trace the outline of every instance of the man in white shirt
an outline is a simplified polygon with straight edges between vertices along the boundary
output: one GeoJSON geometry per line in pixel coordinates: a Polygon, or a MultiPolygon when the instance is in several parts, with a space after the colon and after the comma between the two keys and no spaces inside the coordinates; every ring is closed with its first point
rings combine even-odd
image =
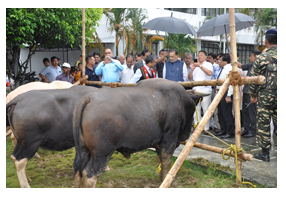
{"type": "MultiPolygon", "coordinates": [[[[215,134],[217,136],[221,136],[221,138],[230,138],[234,137],[234,120],[232,112],[232,103],[233,87],[230,85],[228,89],[222,98],[219,104],[218,105],[218,113],[221,130],[219,133],[215,134]]],[[[218,76],[219,79],[226,79],[229,73],[232,69],[232,67],[230,63],[230,56],[229,54],[225,54],[219,57],[219,64],[222,69],[219,75],[218,76]]],[[[218,92],[221,86],[216,86],[217,90],[218,92]]]]}
{"type": "MultiPolygon", "coordinates": [[[[213,67],[211,63],[207,62],[206,61],[207,57],[207,53],[206,52],[201,50],[202,51],[199,51],[197,59],[199,59],[197,63],[192,62],[191,66],[191,70],[188,76],[189,79],[193,79],[194,81],[211,80],[212,73],[213,71],[213,67]]],[[[197,104],[197,111],[199,119],[200,121],[201,119],[201,107],[203,110],[204,114],[205,114],[211,102],[211,95],[212,91],[211,86],[197,86],[192,88],[204,93],[209,94],[209,96],[204,97],[202,101],[201,102],[197,104]]],[[[209,129],[209,122],[205,125],[204,130],[208,131],[209,129]]],[[[195,112],[194,117],[194,121],[196,125],[197,123],[197,117],[195,112]]]]}
{"type": "Polygon", "coordinates": [[[125,65],[125,58],[123,54],[119,54],[117,58],[117,60],[122,64],[120,65],[125,65]]]}
{"type": "MultiPolygon", "coordinates": [[[[190,73],[192,69],[191,68],[191,63],[193,62],[193,58],[191,53],[187,52],[186,52],[184,56],[184,61],[187,68],[187,73],[189,74],[190,73]]],[[[191,81],[191,79],[187,79],[186,81],[191,81]]]]}
{"type": "Polygon", "coordinates": [[[120,71],[119,75],[120,77],[120,83],[127,83],[131,80],[134,75],[133,66],[134,68],[134,63],[135,59],[133,55],[128,55],[126,58],[126,66],[124,63],[123,67],[123,71],[120,71]]]}

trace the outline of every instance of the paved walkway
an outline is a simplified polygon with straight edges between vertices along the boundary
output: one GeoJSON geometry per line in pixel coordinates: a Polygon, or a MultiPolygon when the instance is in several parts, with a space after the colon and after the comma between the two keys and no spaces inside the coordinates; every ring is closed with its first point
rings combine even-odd
{"type": "MultiPolygon", "coordinates": [[[[255,159],[254,157],[252,161],[242,162],[242,176],[244,179],[244,181],[249,181],[253,183],[259,183],[273,188],[277,188],[277,146],[272,146],[270,153],[270,162],[266,162],[255,159]]],[[[234,157],[229,158],[231,159],[225,160],[223,159],[221,154],[215,153],[208,151],[203,150],[195,147],[193,147],[190,152],[186,160],[193,158],[201,157],[206,159],[211,162],[215,162],[220,164],[224,166],[228,166],[235,171],[234,157]]],[[[255,137],[249,138],[245,138],[241,137],[241,145],[245,152],[249,154],[254,154],[260,152],[262,149],[255,144],[255,137]]],[[[197,141],[200,143],[223,148],[228,148],[222,143],[216,139],[209,135],[201,134],[197,141]]],[[[185,145],[180,145],[176,150],[173,156],[178,157],[182,150],[185,145]]],[[[235,138],[231,138],[223,140],[230,144],[235,144],[235,138]]],[[[276,145],[276,139],[275,142],[276,145]]]]}

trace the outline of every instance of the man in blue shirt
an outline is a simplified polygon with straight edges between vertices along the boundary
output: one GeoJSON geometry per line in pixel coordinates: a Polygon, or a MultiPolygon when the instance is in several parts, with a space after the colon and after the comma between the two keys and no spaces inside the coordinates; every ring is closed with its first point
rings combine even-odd
{"type": "Polygon", "coordinates": [[[58,62],[57,57],[53,56],[52,58],[51,56],[51,64],[53,64],[49,66],[42,70],[39,75],[45,82],[50,83],[54,81],[55,79],[56,81],[56,77],[62,73],[61,69],[58,65],[58,62]]]}
{"type": "Polygon", "coordinates": [[[106,49],[105,52],[105,60],[100,63],[95,70],[95,74],[99,76],[100,75],[102,74],[102,82],[119,82],[119,71],[123,71],[123,67],[118,60],[116,60],[112,59],[113,54],[111,50],[110,49],[106,49]]]}
{"type": "MultiPolygon", "coordinates": [[[[95,66],[95,60],[93,56],[89,55],[86,58],[86,64],[85,71],[85,75],[88,75],[88,81],[100,81],[100,77],[99,76],[95,74],[95,69],[96,71],[97,66],[95,66]]],[[[88,85],[86,86],[91,86],[99,88],[101,87],[98,85],[88,85]]],[[[81,75],[82,77],[82,74],[81,75]]]]}

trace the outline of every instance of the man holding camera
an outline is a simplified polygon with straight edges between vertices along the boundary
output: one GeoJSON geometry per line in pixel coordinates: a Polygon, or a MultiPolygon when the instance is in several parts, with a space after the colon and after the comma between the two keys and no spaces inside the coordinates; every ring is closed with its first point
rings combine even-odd
{"type": "Polygon", "coordinates": [[[119,71],[123,71],[123,67],[119,61],[117,60],[112,59],[113,54],[111,50],[107,48],[105,51],[105,60],[100,63],[95,70],[95,74],[99,76],[100,75],[102,74],[102,82],[119,82],[119,71]]]}

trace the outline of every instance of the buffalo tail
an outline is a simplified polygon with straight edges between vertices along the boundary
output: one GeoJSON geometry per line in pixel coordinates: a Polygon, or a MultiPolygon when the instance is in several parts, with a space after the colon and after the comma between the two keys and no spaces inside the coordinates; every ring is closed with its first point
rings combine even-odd
{"type": "Polygon", "coordinates": [[[11,100],[7,105],[6,103],[6,126],[10,126],[12,131],[15,136],[16,139],[18,139],[18,137],[15,131],[13,124],[13,113],[15,106],[16,108],[17,103],[17,99],[15,99],[11,100]]]}
{"type": "Polygon", "coordinates": [[[83,139],[83,135],[81,125],[82,114],[84,109],[89,101],[90,100],[87,93],[81,100],[80,100],[75,109],[73,113],[73,131],[76,153],[73,165],[74,169],[74,176],[79,170],[79,174],[82,178],[82,171],[83,171],[85,166],[83,166],[82,158],[81,154],[81,150],[80,139],[83,139]]]}

